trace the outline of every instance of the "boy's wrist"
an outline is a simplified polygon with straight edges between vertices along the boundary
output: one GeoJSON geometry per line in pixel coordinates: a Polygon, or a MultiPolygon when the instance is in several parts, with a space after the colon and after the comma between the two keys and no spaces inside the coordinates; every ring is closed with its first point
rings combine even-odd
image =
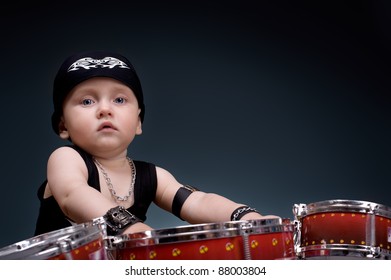
{"type": "Polygon", "coordinates": [[[108,235],[118,235],[122,234],[125,229],[139,222],[143,222],[143,221],[133,214],[128,211],[123,207],[122,206],[118,206],[113,208],[107,211],[107,212],[103,217],[107,226],[107,231],[108,235]]]}

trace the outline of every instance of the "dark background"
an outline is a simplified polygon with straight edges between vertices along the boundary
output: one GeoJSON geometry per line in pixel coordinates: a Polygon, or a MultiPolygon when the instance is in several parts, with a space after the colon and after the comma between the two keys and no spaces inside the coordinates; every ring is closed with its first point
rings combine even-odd
{"type": "MultiPolygon", "coordinates": [[[[169,170],[181,181],[253,206],[265,214],[274,214],[293,219],[292,208],[294,204],[336,199],[363,200],[391,206],[390,183],[391,179],[390,84],[390,3],[385,1],[138,1],[112,1],[39,1],[32,4],[2,4],[1,29],[1,103],[0,118],[2,122],[1,169],[1,247],[33,236],[38,208],[37,189],[46,176],[46,160],[54,149],[64,144],[51,129],[51,92],[54,75],[64,58],[75,51],[94,49],[106,49],[121,52],[132,61],[142,81],[146,104],[146,115],[142,135],[136,138],[128,151],[131,157],[152,162],[169,170]]],[[[180,226],[183,221],[153,206],[146,222],[156,228],[180,226]]]]}

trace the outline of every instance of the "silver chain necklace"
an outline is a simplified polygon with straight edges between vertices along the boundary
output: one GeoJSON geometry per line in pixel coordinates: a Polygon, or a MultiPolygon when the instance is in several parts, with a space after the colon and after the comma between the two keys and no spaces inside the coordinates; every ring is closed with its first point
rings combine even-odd
{"type": "Polygon", "coordinates": [[[126,157],[128,161],[131,168],[132,177],[131,182],[129,189],[128,194],[122,197],[117,195],[111,182],[111,180],[107,173],[102,166],[94,157],[93,160],[99,168],[101,171],[105,179],[107,186],[110,191],[112,196],[118,201],[127,201],[129,197],[133,194],[135,182],[136,174],[136,169],[133,161],[128,157],[126,157]]]}

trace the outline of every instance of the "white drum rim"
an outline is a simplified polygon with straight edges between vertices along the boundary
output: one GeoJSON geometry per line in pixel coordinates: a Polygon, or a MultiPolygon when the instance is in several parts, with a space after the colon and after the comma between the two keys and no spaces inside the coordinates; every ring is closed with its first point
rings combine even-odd
{"type": "Polygon", "coordinates": [[[281,218],[277,218],[279,219],[265,219],[251,220],[247,221],[248,223],[245,227],[245,234],[250,234],[248,235],[257,234],[262,234],[281,233],[285,233],[294,232],[294,224],[289,220],[291,219],[284,219],[289,221],[287,223],[287,221],[283,223],[281,218]]]}
{"type": "Polygon", "coordinates": [[[67,227],[50,232],[41,234],[9,245],[2,248],[0,248],[0,259],[6,260],[19,259],[46,259],[58,256],[64,253],[68,253],[77,248],[95,240],[101,236],[103,241],[105,234],[105,228],[94,220],[94,221],[67,227]]]}
{"type": "Polygon", "coordinates": [[[343,257],[350,257],[347,255],[344,256],[340,254],[342,252],[353,253],[359,253],[362,257],[371,258],[387,257],[387,258],[391,257],[391,251],[372,246],[364,245],[340,244],[324,244],[322,245],[317,245],[299,246],[296,250],[298,257],[302,258],[321,257],[325,256],[326,257],[338,256],[343,257]],[[311,252],[319,252],[319,254],[315,256],[306,257],[306,253],[310,253],[311,252]],[[322,255],[321,251],[325,251],[326,249],[330,255],[322,255]]]}
{"type": "Polygon", "coordinates": [[[385,217],[387,218],[391,218],[391,207],[386,205],[368,201],[361,200],[341,199],[331,199],[311,203],[307,204],[295,204],[293,208],[293,212],[296,219],[299,219],[312,214],[330,212],[354,212],[372,214],[385,217]]]}
{"type": "Polygon", "coordinates": [[[238,222],[216,223],[208,223],[193,225],[185,225],[176,227],[151,230],[131,234],[127,234],[116,237],[115,236],[111,246],[120,248],[149,246],[154,245],[175,243],[192,241],[203,240],[207,240],[219,238],[235,237],[241,235],[241,226],[244,222],[236,221],[238,222]]]}
{"type": "Polygon", "coordinates": [[[190,225],[186,225],[175,227],[152,230],[131,234],[122,235],[118,237],[107,238],[111,241],[107,241],[108,247],[126,248],[129,247],[139,247],[163,244],[167,244],[185,242],[203,240],[217,239],[222,238],[239,237],[243,236],[245,230],[258,224],[258,228],[265,227],[276,227],[272,230],[277,230],[277,226],[281,225],[281,219],[260,219],[258,220],[245,220],[214,223],[207,223],[190,225]]]}

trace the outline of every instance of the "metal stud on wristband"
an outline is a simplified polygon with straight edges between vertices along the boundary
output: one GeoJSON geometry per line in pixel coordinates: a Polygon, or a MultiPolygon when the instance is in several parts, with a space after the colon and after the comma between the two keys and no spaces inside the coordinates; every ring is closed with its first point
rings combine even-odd
{"type": "Polygon", "coordinates": [[[107,225],[107,229],[108,235],[118,235],[122,233],[126,228],[138,222],[142,222],[143,221],[128,211],[123,207],[122,206],[118,206],[113,208],[107,211],[107,212],[103,217],[107,225]]]}
{"type": "Polygon", "coordinates": [[[238,221],[245,215],[252,212],[260,213],[254,208],[252,208],[248,206],[241,206],[234,210],[232,214],[231,215],[231,221],[238,221]]]}

